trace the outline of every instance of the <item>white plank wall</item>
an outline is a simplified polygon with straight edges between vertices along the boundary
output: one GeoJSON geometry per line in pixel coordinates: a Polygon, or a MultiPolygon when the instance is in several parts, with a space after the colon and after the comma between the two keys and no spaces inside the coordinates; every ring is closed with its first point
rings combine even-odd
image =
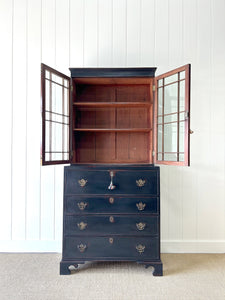
{"type": "Polygon", "coordinates": [[[39,62],[41,58],[41,14],[41,2],[33,0],[28,2],[27,11],[27,126],[26,131],[27,145],[26,160],[27,164],[26,169],[27,175],[26,196],[28,201],[26,203],[26,233],[25,231],[26,240],[38,240],[40,236],[40,170],[40,144],[37,137],[40,137],[40,126],[35,126],[35,134],[34,131],[34,124],[40,124],[40,105],[39,101],[40,97],[40,86],[36,84],[40,76],[40,64],[39,62]]]}
{"type": "Polygon", "coordinates": [[[42,62],[68,75],[68,67],[156,66],[158,74],[191,62],[192,71],[191,80],[191,127],[194,133],[191,137],[191,167],[161,167],[161,218],[162,252],[225,252],[225,58],[225,0],[28,0],[0,0],[0,34],[1,40],[0,59],[1,71],[0,75],[2,112],[0,120],[1,132],[1,145],[0,149],[1,163],[0,232],[0,251],[61,251],[63,183],[63,166],[40,167],[40,63],[42,62]]]}

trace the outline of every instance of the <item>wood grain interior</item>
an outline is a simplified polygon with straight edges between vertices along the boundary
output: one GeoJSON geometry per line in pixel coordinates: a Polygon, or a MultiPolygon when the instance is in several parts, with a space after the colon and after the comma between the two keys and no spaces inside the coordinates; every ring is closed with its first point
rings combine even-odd
{"type": "Polygon", "coordinates": [[[76,128],[91,128],[89,129],[98,128],[112,128],[110,129],[116,128],[120,129],[125,128],[151,128],[151,125],[149,121],[149,108],[139,108],[141,107],[133,108],[92,108],[80,107],[76,109],[76,128]]]}
{"type": "Polygon", "coordinates": [[[94,85],[76,84],[76,102],[103,102],[101,101],[108,102],[150,102],[149,91],[149,85],[146,84],[144,85],[97,85],[99,84],[94,85]]]}
{"type": "Polygon", "coordinates": [[[83,163],[151,163],[150,150],[152,143],[150,143],[152,134],[152,114],[151,116],[152,109],[149,84],[145,84],[131,85],[127,84],[119,85],[85,84],[76,84],[76,95],[74,104],[80,103],[73,106],[74,114],[74,133],[73,133],[76,152],[74,162],[83,163]],[[118,105],[107,106],[104,103],[118,103],[118,105]],[[95,103],[103,103],[101,105],[95,107],[95,103]],[[93,103],[93,105],[85,105],[85,103],[93,103]],[[145,104],[142,106],[138,105],[141,103],[145,104]],[[119,105],[122,102],[123,106],[119,105]]]}
{"type": "Polygon", "coordinates": [[[76,144],[76,156],[77,162],[82,163],[145,163],[149,162],[148,144],[149,138],[149,133],[117,133],[81,132],[83,133],[78,132],[75,134],[76,144]]]}

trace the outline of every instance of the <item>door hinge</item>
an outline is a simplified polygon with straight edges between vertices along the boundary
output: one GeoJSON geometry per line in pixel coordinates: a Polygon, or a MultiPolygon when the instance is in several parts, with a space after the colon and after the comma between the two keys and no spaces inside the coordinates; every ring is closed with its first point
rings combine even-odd
{"type": "Polygon", "coordinates": [[[152,90],[154,93],[156,88],[154,84],[152,87],[152,90]]]}
{"type": "Polygon", "coordinates": [[[186,121],[189,117],[189,112],[187,111],[185,111],[185,119],[186,121]]]}
{"type": "Polygon", "coordinates": [[[152,155],[154,158],[155,154],[155,151],[152,151],[152,155]]]}
{"type": "Polygon", "coordinates": [[[73,91],[73,85],[72,86],[72,83],[70,88],[72,93],[73,91]]]}

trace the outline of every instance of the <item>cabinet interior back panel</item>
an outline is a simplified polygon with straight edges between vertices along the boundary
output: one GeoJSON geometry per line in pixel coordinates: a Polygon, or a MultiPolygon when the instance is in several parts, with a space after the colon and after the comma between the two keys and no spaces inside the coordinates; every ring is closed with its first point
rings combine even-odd
{"type": "Polygon", "coordinates": [[[75,102],[92,102],[90,101],[98,102],[146,102],[150,101],[150,87],[148,84],[128,85],[130,84],[124,85],[110,85],[76,84],[76,97],[75,102]]]}
{"type": "Polygon", "coordinates": [[[126,133],[120,132],[109,132],[105,133],[95,132],[75,132],[76,150],[76,163],[117,163],[121,162],[128,163],[133,163],[137,162],[144,163],[149,163],[149,147],[150,133],[143,132],[143,133],[137,132],[126,133]]]}
{"type": "Polygon", "coordinates": [[[111,108],[100,108],[84,107],[80,107],[76,109],[75,118],[76,116],[76,128],[85,129],[91,128],[102,129],[106,128],[111,129],[115,128],[116,129],[121,129],[125,128],[129,129],[136,128],[150,128],[150,115],[149,108],[136,107],[128,108],[130,107],[120,108],[115,107],[111,108]]]}
{"type": "Polygon", "coordinates": [[[150,85],[148,84],[100,84],[76,84],[76,95],[74,101],[74,114],[75,118],[74,127],[74,138],[76,146],[76,163],[113,163],[124,162],[128,163],[141,162],[149,162],[149,149],[150,133],[152,125],[152,111],[150,103],[150,85]],[[102,103],[99,107],[98,103],[102,103]],[[112,106],[107,105],[112,103],[112,106]]]}

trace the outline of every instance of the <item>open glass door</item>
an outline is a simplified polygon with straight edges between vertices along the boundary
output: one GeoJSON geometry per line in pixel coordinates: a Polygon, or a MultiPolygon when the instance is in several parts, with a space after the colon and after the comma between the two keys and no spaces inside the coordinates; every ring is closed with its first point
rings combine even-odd
{"type": "Polygon", "coordinates": [[[41,161],[42,165],[64,164],[70,162],[70,150],[71,146],[70,137],[70,126],[71,122],[70,117],[70,78],[67,76],[41,63],[41,87],[42,109],[42,131],[41,154],[41,161]]]}
{"type": "Polygon", "coordinates": [[[189,165],[189,138],[190,130],[189,126],[190,122],[190,65],[186,65],[184,66],[159,76],[155,78],[155,92],[154,125],[154,147],[155,154],[154,159],[154,163],[158,164],[179,165],[189,165]]]}

